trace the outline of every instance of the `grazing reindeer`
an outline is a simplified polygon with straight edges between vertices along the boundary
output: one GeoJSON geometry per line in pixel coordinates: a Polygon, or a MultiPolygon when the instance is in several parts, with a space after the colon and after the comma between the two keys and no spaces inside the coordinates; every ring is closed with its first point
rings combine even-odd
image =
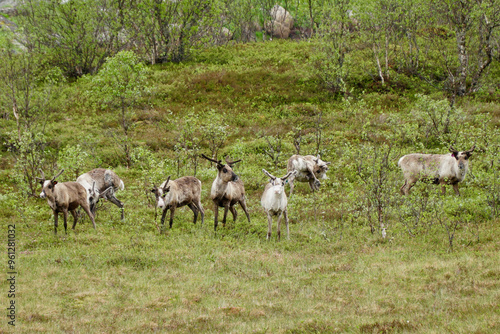
{"type": "Polygon", "coordinates": [[[216,160],[209,158],[202,153],[202,157],[216,164],[218,171],[217,176],[213,182],[211,190],[211,198],[214,204],[214,230],[217,231],[218,219],[218,207],[224,207],[224,214],[222,222],[223,226],[225,225],[228,210],[230,210],[233,216],[233,221],[236,221],[237,216],[237,212],[234,206],[237,202],[240,204],[247,217],[249,224],[250,222],[250,217],[247,210],[245,195],[244,185],[240,178],[232,170],[233,165],[242,160],[230,161],[226,158],[226,165],[222,164],[220,160],[216,160]]]}
{"type": "Polygon", "coordinates": [[[289,240],[289,223],[287,211],[287,197],[284,188],[287,178],[295,175],[298,171],[291,171],[281,178],[277,178],[272,175],[263,168],[262,172],[270,178],[270,182],[266,184],[264,191],[261,198],[261,202],[262,206],[266,212],[268,219],[268,227],[267,240],[269,240],[271,236],[272,224],[272,216],[277,215],[277,230],[278,242],[280,239],[280,226],[282,215],[284,215],[287,231],[287,236],[289,240]]]}
{"type": "Polygon", "coordinates": [[[42,178],[38,178],[42,186],[41,198],[46,198],[49,205],[52,209],[54,214],[54,233],[57,234],[58,220],[58,213],[63,212],[65,233],[67,233],[67,219],[68,211],[70,211],[74,218],[74,222],[72,228],[74,230],[77,223],[77,216],[76,209],[81,206],[91,219],[94,229],[96,228],[94,217],[90,209],[87,197],[87,193],[85,188],[77,182],[66,182],[60,183],[55,179],[64,172],[64,168],[54,177],[50,180],[45,180],[44,171],[40,170],[42,178]]]}
{"type": "Polygon", "coordinates": [[[460,152],[451,147],[448,149],[453,153],[444,155],[434,154],[420,154],[416,153],[406,155],[400,158],[398,165],[402,170],[406,181],[400,190],[402,195],[407,195],[411,187],[419,180],[429,180],[434,184],[438,184],[442,185],[442,193],[445,194],[446,190],[445,185],[450,184],[452,185],[456,195],[460,195],[458,188],[458,183],[463,181],[468,170],[468,160],[475,148],[475,144],[470,150],[466,151],[460,152]]]}
{"type": "Polygon", "coordinates": [[[204,218],[204,210],[201,203],[201,181],[195,177],[189,176],[182,177],[178,179],[170,181],[170,175],[167,180],[161,184],[159,188],[155,187],[150,191],[155,194],[157,207],[163,210],[161,221],[162,228],[161,229],[163,232],[164,223],[167,211],[170,209],[170,213],[169,228],[172,228],[175,210],[177,207],[181,207],[186,205],[193,211],[194,215],[193,223],[196,223],[199,211],[201,214],[201,221],[203,226],[204,218]]]}
{"type": "Polygon", "coordinates": [[[310,187],[313,192],[319,190],[320,184],[319,179],[327,179],[326,173],[328,170],[328,165],[332,162],[326,162],[321,160],[319,154],[316,158],[312,155],[300,156],[302,155],[294,155],[288,160],[287,169],[289,171],[297,171],[297,173],[289,178],[290,190],[290,196],[292,195],[294,187],[294,181],[296,180],[300,182],[309,182],[310,187]]]}
{"type": "Polygon", "coordinates": [[[109,169],[97,168],[79,176],[76,181],[77,182],[84,186],[87,191],[91,210],[94,215],[97,209],[97,205],[100,198],[103,198],[108,200],[117,206],[121,209],[121,219],[124,220],[124,204],[115,197],[115,191],[124,189],[124,182],[118,177],[116,173],[109,169]]]}

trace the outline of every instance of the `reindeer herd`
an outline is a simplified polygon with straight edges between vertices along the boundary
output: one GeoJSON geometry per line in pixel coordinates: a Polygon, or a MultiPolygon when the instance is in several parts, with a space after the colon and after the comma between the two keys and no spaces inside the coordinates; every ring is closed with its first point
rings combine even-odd
{"type": "MultiPolygon", "coordinates": [[[[63,170],[50,180],[46,180],[42,170],[40,180],[42,187],[41,198],[46,198],[54,214],[54,233],[57,234],[58,214],[63,212],[65,233],[67,229],[67,221],[68,211],[74,216],[74,222],[72,228],[76,226],[78,215],[76,210],[81,207],[89,217],[96,229],[94,217],[99,199],[103,198],[110,201],[121,209],[121,218],[124,219],[123,203],[115,197],[115,192],[124,189],[124,183],[112,170],[97,168],[79,176],[75,182],[58,183],[55,179],[62,174],[63,170]]],[[[290,185],[290,197],[294,188],[294,181],[307,182],[313,192],[319,190],[321,178],[326,180],[330,162],[321,161],[320,156],[305,155],[293,155],[288,161],[286,175],[279,179],[263,169],[262,171],[269,179],[261,198],[261,204],[268,217],[268,228],[267,239],[271,239],[272,217],[277,215],[277,236],[280,240],[280,223],[284,216],[289,239],[289,222],[287,208],[288,201],[285,189],[286,182],[290,185]]],[[[443,195],[445,191],[445,185],[450,184],[459,196],[458,183],[463,181],[468,170],[468,160],[475,149],[474,145],[470,150],[460,152],[450,147],[451,154],[409,154],[400,158],[398,165],[404,174],[405,182],[401,189],[402,195],[407,195],[410,189],[418,180],[427,181],[443,186],[443,195]]],[[[205,213],[201,203],[201,180],[191,176],[185,176],[172,181],[169,176],[158,188],[155,184],[151,190],[155,195],[157,208],[162,209],[161,226],[163,231],[167,211],[170,210],[169,227],[172,228],[176,207],[188,206],[194,213],[193,223],[196,223],[199,213],[203,225],[205,213]]],[[[236,204],[240,204],[250,224],[250,218],[247,208],[243,181],[233,171],[234,165],[242,159],[234,161],[226,158],[224,164],[219,160],[212,159],[202,154],[203,158],[216,164],[217,174],[212,184],[210,197],[213,202],[214,214],[214,231],[218,228],[218,207],[224,208],[222,223],[225,227],[228,211],[232,214],[234,222],[237,218],[236,204]]]]}

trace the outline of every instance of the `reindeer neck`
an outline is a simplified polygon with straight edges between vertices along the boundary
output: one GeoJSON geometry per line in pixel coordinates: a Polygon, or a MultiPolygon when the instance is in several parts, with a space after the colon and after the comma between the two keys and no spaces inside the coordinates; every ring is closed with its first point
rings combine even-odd
{"type": "Polygon", "coordinates": [[[229,182],[224,182],[218,175],[214,183],[215,183],[215,187],[213,190],[213,197],[217,198],[222,197],[223,197],[226,191],[229,182]]]}

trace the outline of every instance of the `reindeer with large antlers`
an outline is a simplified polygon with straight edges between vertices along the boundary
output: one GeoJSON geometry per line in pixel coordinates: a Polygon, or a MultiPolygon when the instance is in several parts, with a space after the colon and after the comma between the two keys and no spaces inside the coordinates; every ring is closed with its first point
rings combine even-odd
{"type": "Polygon", "coordinates": [[[460,152],[452,147],[449,148],[451,154],[423,154],[415,153],[406,155],[400,158],[398,165],[403,171],[405,182],[400,191],[403,195],[407,195],[411,187],[419,180],[426,180],[430,181],[434,184],[438,184],[442,185],[442,193],[445,194],[445,184],[451,184],[457,196],[461,194],[458,189],[458,183],[463,181],[468,170],[469,162],[468,160],[475,148],[475,144],[470,150],[460,152]]]}
{"type": "Polygon", "coordinates": [[[37,178],[40,182],[42,186],[41,198],[46,198],[49,205],[52,208],[54,216],[54,233],[57,234],[58,220],[58,213],[63,212],[65,233],[67,233],[67,222],[68,210],[73,215],[74,221],[72,228],[74,230],[77,223],[77,216],[76,209],[81,206],[91,219],[94,229],[96,228],[94,217],[90,210],[86,189],[80,184],[76,182],[67,182],[59,183],[56,179],[64,172],[64,168],[55,176],[50,180],[46,180],[43,172],[41,169],[40,171],[42,178],[37,178]]]}
{"type": "Polygon", "coordinates": [[[289,223],[287,211],[287,197],[284,189],[286,181],[289,177],[294,176],[297,172],[296,170],[288,172],[284,177],[278,178],[272,175],[263,168],[263,173],[269,177],[270,181],[266,185],[261,198],[261,204],[266,212],[268,219],[268,227],[267,240],[269,240],[271,236],[272,224],[272,216],[277,215],[277,230],[278,242],[280,239],[280,225],[282,216],[284,216],[287,230],[287,236],[289,239],[289,223]]]}
{"type": "Polygon", "coordinates": [[[214,230],[217,231],[218,219],[218,207],[224,207],[224,214],[222,222],[223,226],[225,226],[228,210],[232,212],[234,222],[237,218],[237,212],[234,206],[237,203],[239,203],[246,215],[249,223],[250,223],[250,217],[246,205],[244,184],[240,178],[233,172],[232,167],[241,160],[232,161],[225,157],[226,164],[222,164],[221,160],[214,160],[202,154],[202,157],[210,161],[215,163],[218,171],[217,176],[213,182],[211,190],[211,198],[214,204],[214,230]]]}

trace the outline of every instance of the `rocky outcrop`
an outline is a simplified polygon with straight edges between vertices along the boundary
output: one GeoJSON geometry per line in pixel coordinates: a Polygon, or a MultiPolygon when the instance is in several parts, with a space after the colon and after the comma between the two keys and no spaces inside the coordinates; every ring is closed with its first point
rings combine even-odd
{"type": "Polygon", "coordinates": [[[264,23],[266,32],[274,37],[279,38],[283,38],[285,39],[289,37],[293,27],[294,20],[290,13],[282,7],[276,4],[270,11],[271,20],[264,23]]]}
{"type": "Polygon", "coordinates": [[[13,22],[0,15],[0,29],[9,29],[13,32],[17,29],[17,25],[13,22]]]}
{"type": "Polygon", "coordinates": [[[16,8],[18,1],[16,0],[0,0],[0,13],[4,13],[10,15],[11,15],[15,14],[16,8]]]}

